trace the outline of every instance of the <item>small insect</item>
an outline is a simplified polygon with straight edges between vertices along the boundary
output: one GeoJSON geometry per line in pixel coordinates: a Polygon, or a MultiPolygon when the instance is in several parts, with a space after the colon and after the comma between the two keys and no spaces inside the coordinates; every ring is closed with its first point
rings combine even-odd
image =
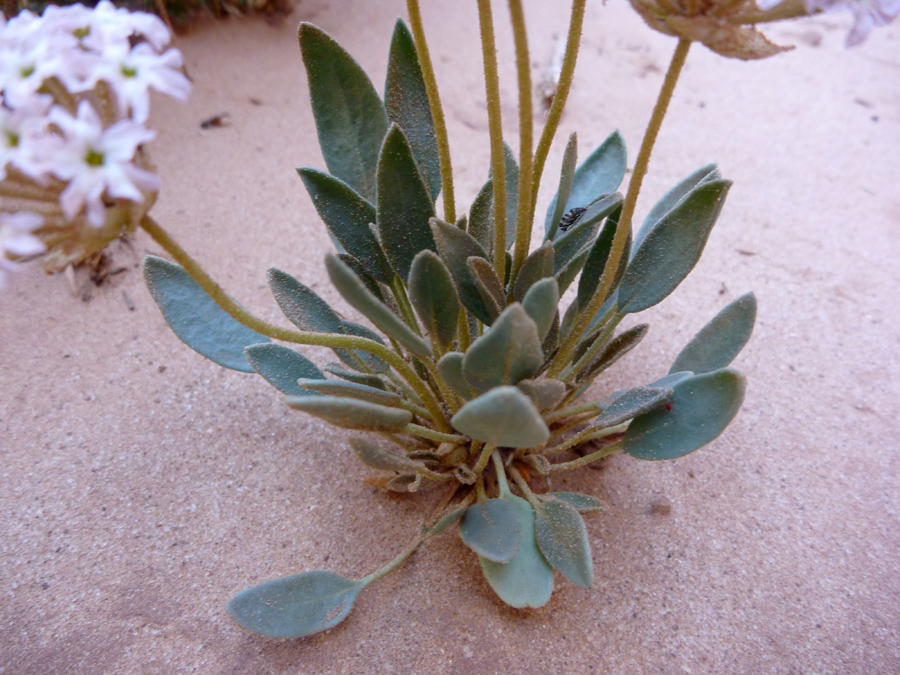
{"type": "Polygon", "coordinates": [[[203,129],[207,129],[223,127],[228,125],[230,115],[226,112],[209,117],[200,123],[200,127],[203,129]]]}
{"type": "Polygon", "coordinates": [[[566,212],[559,221],[558,227],[560,231],[564,232],[578,221],[582,215],[586,210],[586,208],[580,207],[575,207],[566,212]]]}

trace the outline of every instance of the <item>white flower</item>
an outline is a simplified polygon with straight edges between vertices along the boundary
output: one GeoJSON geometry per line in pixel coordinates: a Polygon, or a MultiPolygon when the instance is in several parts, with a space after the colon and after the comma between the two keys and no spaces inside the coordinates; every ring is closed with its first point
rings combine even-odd
{"type": "Polygon", "coordinates": [[[12,213],[13,214],[0,213],[0,287],[4,286],[5,278],[3,270],[13,270],[17,267],[16,263],[8,258],[7,254],[18,256],[30,255],[43,252],[46,246],[35,236],[31,232],[40,227],[43,221],[40,215],[28,212],[12,213]]]}
{"type": "Polygon", "coordinates": [[[14,110],[0,106],[0,181],[4,178],[7,165],[13,166],[36,181],[41,182],[48,169],[47,165],[52,156],[52,148],[58,141],[53,135],[46,132],[47,122],[46,115],[52,101],[51,97],[44,95],[32,95],[14,110]]]}
{"type": "Polygon", "coordinates": [[[97,227],[103,226],[105,218],[105,209],[102,198],[104,192],[110,197],[139,202],[143,201],[142,189],[150,191],[159,190],[159,180],[156,175],[136,166],[133,161],[138,146],[155,138],[154,132],[128,119],[121,120],[104,130],[98,115],[89,102],[81,101],[75,119],[63,108],[56,106],[50,111],[50,120],[63,132],[63,143],[55,154],[52,171],[58,178],[70,182],[60,196],[60,204],[67,219],[72,219],[86,206],[88,222],[97,227]]]}
{"type": "Polygon", "coordinates": [[[103,80],[111,85],[117,97],[120,114],[131,112],[131,117],[137,122],[142,123],[147,120],[149,113],[149,92],[150,88],[182,101],[186,100],[191,90],[191,83],[180,70],[183,64],[182,57],[178,49],[171,49],[160,55],[146,42],[132,48],[108,50],[102,61],[97,63],[92,74],[93,83],[103,80]]]}
{"type": "Polygon", "coordinates": [[[130,36],[135,33],[140,34],[158,51],[167,45],[172,39],[164,22],[155,15],[142,12],[131,12],[123,8],[117,8],[108,0],[102,0],[89,14],[89,31],[83,40],[84,46],[102,53],[109,48],[128,43],[130,36]]]}
{"type": "MultiPolygon", "coordinates": [[[[812,15],[821,12],[832,12],[846,10],[854,14],[854,24],[847,36],[845,43],[847,47],[856,46],[864,41],[873,28],[887,25],[900,15],[900,0],[803,0],[804,6],[808,14],[812,15]]],[[[782,3],[785,0],[756,0],[756,4],[761,10],[766,11],[782,3]]]]}

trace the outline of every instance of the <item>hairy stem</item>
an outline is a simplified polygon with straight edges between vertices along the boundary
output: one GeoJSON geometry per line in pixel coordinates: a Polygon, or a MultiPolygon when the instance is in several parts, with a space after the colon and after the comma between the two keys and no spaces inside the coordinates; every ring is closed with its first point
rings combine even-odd
{"type": "Polygon", "coordinates": [[[418,548],[423,543],[427,536],[427,529],[421,528],[418,534],[405,549],[386,565],[358,581],[367,584],[377,580],[389,573],[409,558],[418,548]]]}
{"type": "Polygon", "coordinates": [[[418,0],[407,0],[407,8],[419,62],[421,67],[431,112],[438,150],[441,179],[441,189],[444,208],[444,219],[451,223],[456,221],[452,168],[449,143],[444,116],[434,72],[425,36],[418,0]]]}
{"type": "Polygon", "coordinates": [[[550,471],[554,473],[571,470],[587,465],[612,454],[622,449],[621,443],[617,443],[606,447],[573,461],[551,465],[550,471]]]}
{"type": "Polygon", "coordinates": [[[692,41],[680,38],[668,69],[658,98],[646,130],[634,167],[619,222],[599,284],[587,307],[579,315],[572,329],[561,346],[548,371],[548,377],[557,377],[568,362],[581,336],[588,327],[608,295],[625,249],[636,204],[652,151],[688,53],[692,41]]]}
{"type": "Polygon", "coordinates": [[[518,86],[520,141],[516,236],[509,287],[512,288],[518,273],[528,254],[531,237],[533,219],[532,215],[533,161],[532,155],[533,133],[532,91],[528,42],[524,13],[521,0],[508,0],[514,37],[518,86]]]}
{"type": "Polygon", "coordinates": [[[573,79],[579,48],[585,10],[585,0],[573,0],[572,9],[566,46],[565,53],[560,73],[559,82],[534,157],[532,205],[532,220],[539,187],[546,161],[566,103],[573,79]]]}
{"type": "Polygon", "coordinates": [[[380,357],[394,368],[417,393],[430,413],[435,424],[443,431],[451,431],[450,426],[433,394],[406,361],[396,352],[373,340],[354,336],[285,329],[257,318],[248,312],[229,296],[223,290],[182,247],[157,223],[148,214],[141,219],[141,227],[181,265],[194,281],[225,311],[235,320],[252,329],[271,338],[293,343],[318,346],[359,349],[380,357]]]}
{"type": "Polygon", "coordinates": [[[493,260],[498,277],[501,281],[505,279],[506,223],[506,182],[498,71],[495,40],[490,0],[478,0],[479,18],[484,66],[490,140],[493,196],[494,227],[493,260]]]}

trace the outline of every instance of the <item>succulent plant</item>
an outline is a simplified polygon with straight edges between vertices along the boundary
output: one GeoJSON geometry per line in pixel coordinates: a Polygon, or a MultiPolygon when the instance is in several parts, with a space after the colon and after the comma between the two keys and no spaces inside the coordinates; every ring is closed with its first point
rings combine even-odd
{"type": "MultiPolygon", "coordinates": [[[[425,43],[398,20],[390,49],[383,100],[357,62],[321,29],[303,23],[298,34],[319,138],[328,171],[303,166],[297,170],[337,249],[325,258],[326,271],[339,294],[374,327],[349,321],[300,280],[279,269],[268,270],[269,287],[295,331],[253,320],[170,244],[181,265],[150,256],[143,267],[147,284],[172,329],[187,345],[226,368],[260,374],[285,396],[288,406],[343,428],[369,433],[349,441],[358,459],[381,473],[384,489],[409,493],[441,488],[447,493],[407,549],[382,568],[359,580],[326,571],[307,572],[244,589],[228,603],[228,611],[241,626],[265,636],[300,637],[342,622],[362,588],[398,566],[424,541],[457,524],[462,541],[477,555],[487,581],[504,602],[514,607],[542,607],[553,592],[555,570],[580,587],[593,583],[591,549],[582,515],[605,507],[592,495],[552,491],[552,478],[620,451],[644,461],[678,458],[714,440],[737,414],[744,398],[745,378],[729,365],[749,340],[756,314],[756,298],[748,293],[727,306],[682,350],[665,377],[591,401],[581,400],[600,375],[639,344],[649,329],[645,323],[617,332],[624,319],[660,303],[684,280],[699,259],[731,185],[712,164],[695,171],[665,194],[632,233],[633,201],[617,192],[627,170],[624,138],[615,131],[579,164],[576,137],[568,139],[557,192],[546,213],[542,244],[529,252],[537,182],[547,154],[532,162],[530,129],[517,160],[492,130],[492,171],[465,216],[455,214],[445,134],[425,43]],[[298,351],[269,339],[331,347],[338,361],[319,368],[298,351]],[[560,305],[562,294],[574,284],[575,298],[566,308],[560,305]],[[444,198],[442,214],[435,204],[440,193],[444,198]]],[[[526,76],[519,103],[530,126],[530,85],[526,76]]],[[[492,95],[491,46],[485,42],[489,102],[492,95]]],[[[489,15],[482,14],[483,37],[492,39],[489,15]]],[[[159,239],[162,235],[149,220],[142,225],[159,239]]],[[[413,30],[422,28],[414,2],[413,30]]],[[[517,32],[519,57],[524,43],[517,32]]]]}

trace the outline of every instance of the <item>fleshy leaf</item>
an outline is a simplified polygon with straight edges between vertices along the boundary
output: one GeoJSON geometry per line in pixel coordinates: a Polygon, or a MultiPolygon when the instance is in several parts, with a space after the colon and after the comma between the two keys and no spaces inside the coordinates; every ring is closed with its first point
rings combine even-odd
{"type": "Polygon", "coordinates": [[[647,385],[648,387],[670,388],[694,375],[694,373],[690,371],[682,371],[680,372],[670,373],[647,385]]]}
{"type": "Polygon", "coordinates": [[[551,492],[538,495],[540,499],[545,501],[549,499],[561,500],[567,503],[580,513],[603,512],[608,508],[605,502],[592,496],[579,493],[565,492],[551,492]]]}
{"type": "MultiPolygon", "coordinates": [[[[616,130],[593,152],[585,160],[575,171],[571,193],[562,211],[563,213],[575,207],[585,207],[601,195],[615,192],[624,177],[627,165],[627,153],[623,136],[616,130]]],[[[545,224],[545,232],[549,233],[554,223],[553,218],[556,212],[556,196],[548,208],[545,224]]]]}
{"type": "MultiPolygon", "coordinates": [[[[382,359],[364,350],[333,349],[336,354],[343,361],[355,369],[359,368],[355,359],[362,361],[366,368],[377,373],[387,373],[390,369],[389,364],[382,359]]],[[[347,335],[366,338],[382,344],[385,342],[379,334],[365,326],[351,321],[342,320],[341,325],[342,332],[347,335]]]]}
{"type": "Polygon", "coordinates": [[[755,323],[757,307],[756,299],[754,293],[747,293],[731,303],[718,313],[685,347],[675,359],[670,372],[692,371],[696,374],[711,372],[728,366],[749,341],[755,323]]]}
{"type": "Polygon", "coordinates": [[[574,182],[574,174],[577,164],[577,134],[573,131],[569,138],[564,152],[558,189],[553,204],[553,210],[548,212],[550,216],[549,220],[550,226],[546,231],[546,238],[551,241],[556,238],[558,225],[566,211],[565,206],[568,202],[574,182]]]}
{"type": "Polygon", "coordinates": [[[376,221],[376,212],[375,207],[338,178],[309,167],[301,167],[297,169],[319,215],[325,223],[329,231],[337,240],[347,253],[357,259],[369,275],[384,283],[389,283],[392,277],[392,271],[378,241],[368,225],[376,221]]]}
{"type": "Polygon", "coordinates": [[[292,276],[276,268],[270,268],[267,274],[270,288],[281,310],[292,323],[304,331],[342,334],[341,319],[333,309],[317,294],[311,289],[292,276]]]}
{"type": "Polygon", "coordinates": [[[365,385],[376,388],[387,390],[387,387],[383,379],[377,375],[365,373],[344,370],[338,363],[331,362],[327,364],[324,369],[327,372],[347,381],[365,385]]]}
{"type": "Polygon", "coordinates": [[[425,178],[432,200],[436,199],[441,188],[441,179],[437,143],[428,97],[412,34],[404,22],[398,18],[392,37],[385,88],[385,106],[389,120],[403,129],[407,136],[420,172],[425,178]]]}
{"type": "Polygon", "coordinates": [[[535,250],[527,257],[518,273],[513,289],[513,297],[515,301],[521,302],[532,285],[544,278],[552,277],[554,268],[554,250],[551,242],[545,242],[542,246],[535,250]]]}
{"type": "Polygon", "coordinates": [[[533,376],[543,363],[543,354],[540,337],[535,323],[519,303],[513,303],[499,316],[488,331],[471,344],[465,355],[463,362],[463,373],[476,392],[483,392],[495,386],[507,384],[514,385],[519,381],[533,376]]]}
{"type": "Polygon", "coordinates": [[[553,378],[541,378],[539,379],[528,379],[520,381],[516,386],[532,399],[538,409],[544,411],[558,404],[563,398],[567,391],[565,383],[553,378]]]}
{"type": "MultiPolygon", "coordinates": [[[[325,395],[347,397],[396,408],[401,398],[396,392],[389,392],[382,389],[347,381],[300,378],[298,383],[303,389],[325,395]]],[[[305,395],[308,391],[303,391],[299,395],[305,395]]]]}
{"type": "Polygon", "coordinates": [[[523,499],[510,494],[504,497],[518,512],[522,539],[516,554],[509,563],[498,563],[479,557],[485,578],[500,598],[507,604],[516,608],[541,607],[549,601],[553,590],[553,571],[538,548],[535,535],[535,514],[530,504],[523,499]]]}
{"type": "Polygon", "coordinates": [[[577,510],[564,500],[543,502],[535,511],[535,531],[539,549],[549,563],[575,584],[588,589],[593,583],[592,557],[586,528],[582,519],[577,510]]]}
{"type": "Polygon", "coordinates": [[[632,254],[637,250],[648,233],[654,228],[661,218],[671,211],[689,192],[703,182],[720,179],[721,175],[715,164],[711,163],[697,170],[668,191],[650,210],[634,238],[632,254]]]}
{"type": "MultiPolygon", "coordinates": [[[[576,301],[581,309],[587,307],[598,288],[604,272],[618,224],[621,209],[617,208],[615,212],[609,215],[603,228],[586,257],[578,287],[578,291],[576,301]]],[[[631,243],[631,237],[629,232],[624,251],[614,275],[613,281],[604,299],[604,303],[614,293],[626,270],[628,262],[631,243]]]]}
{"type": "Polygon", "coordinates": [[[437,517],[433,524],[429,529],[428,536],[435,536],[454,524],[464,516],[467,509],[467,506],[456,506],[446,511],[437,517]]]}
{"type": "Polygon", "coordinates": [[[456,337],[460,307],[458,295],[450,272],[439,256],[432,251],[426,249],[415,256],[410,270],[409,281],[409,298],[429,336],[444,348],[448,348],[456,337]]]}
{"type": "Polygon", "coordinates": [[[731,182],[724,180],[714,180],[700,185],[693,190],[657,223],[655,227],[648,233],[629,264],[618,290],[619,308],[622,313],[635,313],[656,305],[671,293],[691,271],[699,259],[722,207],[731,182]]]}
{"type": "Polygon", "coordinates": [[[470,207],[467,230],[479,243],[485,251],[491,251],[493,246],[493,188],[492,181],[488,180],[484,184],[470,207]]]}
{"type": "Polygon", "coordinates": [[[414,472],[424,466],[419,462],[414,461],[401,454],[386,449],[378,445],[359,438],[352,438],[349,443],[361,461],[372,468],[403,473],[414,472]]]}
{"type": "Polygon", "coordinates": [[[388,126],[387,114],[373,85],[359,64],[334,40],[319,28],[308,23],[302,23],[299,30],[299,39],[303,60],[308,74],[311,102],[321,149],[330,173],[343,181],[372,203],[376,197],[376,173],[379,154],[388,126]]]}
{"type": "Polygon", "coordinates": [[[648,324],[639,324],[617,336],[604,347],[585,367],[576,377],[576,382],[579,383],[591,380],[637,346],[645,336],[649,328],[648,324]]]}
{"type": "Polygon", "coordinates": [[[379,157],[377,179],[377,224],[382,247],[392,267],[403,280],[407,280],[413,258],[422,250],[436,248],[429,221],[435,215],[433,201],[413,158],[411,148],[404,132],[397,126],[392,124],[385,138],[379,157]]]}
{"type": "Polygon", "coordinates": [[[622,423],[661,406],[673,396],[673,389],[651,385],[635,388],[618,393],[608,400],[597,403],[603,410],[602,414],[594,420],[592,426],[599,429],[612,427],[622,423]]]}
{"type": "Polygon", "coordinates": [[[538,329],[538,336],[541,341],[545,340],[552,326],[554,319],[557,315],[557,311],[560,295],[557,281],[552,277],[539,280],[530,287],[522,302],[523,308],[535,323],[538,329]]]}
{"type": "Polygon", "coordinates": [[[624,451],[639,459],[655,460],[672,459],[685,455],[712,441],[721,434],[738,412],[743,401],[745,389],[745,380],[739,372],[728,368],[687,378],[673,387],[674,393],[666,405],[636,418],[631,423],[622,442],[624,451]]]}
{"type": "Polygon", "coordinates": [[[301,378],[324,380],[325,376],[309,359],[292,349],[273,343],[263,343],[246,347],[244,351],[247,360],[253,368],[257,372],[276,388],[287,395],[301,395],[308,393],[296,382],[301,378]]]}
{"type": "Polygon", "coordinates": [[[461,397],[466,400],[472,398],[473,392],[471,387],[463,374],[463,366],[464,354],[457,352],[448,352],[438,361],[437,366],[439,372],[450,387],[461,397]]]}
{"type": "Polygon", "coordinates": [[[577,222],[564,234],[558,236],[554,243],[554,275],[559,280],[561,294],[567,288],[584,265],[600,227],[599,223],[619,208],[623,200],[620,194],[616,193],[599,199],[589,206],[587,210],[577,222]]]}
{"type": "Polygon", "coordinates": [[[514,386],[500,386],[492,389],[481,396],[466,403],[451,419],[452,426],[459,432],[486,443],[493,443],[499,446],[516,448],[521,447],[527,448],[542,445],[549,437],[549,429],[531,399],[514,386]]]}
{"type": "Polygon", "coordinates": [[[286,396],[286,403],[293,408],[318,417],[336,426],[349,429],[379,431],[401,431],[412,419],[412,413],[408,411],[345,397],[314,395],[286,396]]]}
{"type": "Polygon", "coordinates": [[[361,280],[335,255],[329,253],[326,257],[326,268],[333,285],[348,303],[363,314],[385,333],[389,335],[415,355],[425,357],[431,356],[431,347],[423,338],[415,333],[398,317],[394,314],[366,288],[361,280]]]}
{"type": "Polygon", "coordinates": [[[489,499],[469,507],[460,523],[460,534],[464,542],[480,556],[494,562],[505,563],[511,560],[518,549],[522,539],[522,533],[519,522],[520,518],[517,509],[510,503],[502,499],[489,499]]]}
{"type": "Polygon", "coordinates": [[[440,255],[450,271],[458,290],[460,301],[474,316],[484,323],[489,325],[493,320],[484,304],[473,276],[466,263],[468,258],[475,256],[487,259],[488,255],[485,250],[472,235],[435,217],[431,221],[431,225],[440,255]]]}
{"type": "Polygon", "coordinates": [[[491,318],[491,325],[506,307],[506,299],[503,287],[492,264],[486,259],[476,256],[470,256],[466,262],[484,306],[491,318]]]}
{"type": "Polygon", "coordinates": [[[176,264],[154,256],[146,256],[143,267],[144,278],[151,295],[174,333],[187,345],[202,355],[222,366],[242,372],[254,373],[244,354],[244,347],[270,341],[267,337],[256,332],[235,320],[212,299],[190,276],[183,268],[176,264]]]}

